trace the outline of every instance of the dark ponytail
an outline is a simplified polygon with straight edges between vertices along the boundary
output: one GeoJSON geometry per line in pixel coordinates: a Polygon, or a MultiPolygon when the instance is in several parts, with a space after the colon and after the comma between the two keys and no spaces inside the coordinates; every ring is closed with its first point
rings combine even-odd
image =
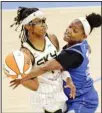
{"type": "Polygon", "coordinates": [[[87,16],[86,17],[86,18],[89,23],[91,27],[91,31],[94,29],[92,28],[98,27],[102,25],[102,16],[98,14],[93,13],[87,16]]]}

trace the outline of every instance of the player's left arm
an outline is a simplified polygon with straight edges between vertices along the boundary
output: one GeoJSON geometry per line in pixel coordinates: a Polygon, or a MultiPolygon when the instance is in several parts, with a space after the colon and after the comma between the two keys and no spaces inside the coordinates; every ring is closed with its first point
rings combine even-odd
{"type": "MultiPolygon", "coordinates": [[[[43,77],[43,74],[49,71],[58,70],[60,70],[64,68],[61,66],[65,65],[65,67],[69,65],[67,65],[68,61],[68,58],[67,57],[68,57],[66,52],[62,52],[57,56],[59,56],[58,59],[56,60],[56,58],[46,62],[44,65],[37,67],[33,68],[31,72],[26,76],[22,79],[20,80],[15,80],[10,82],[15,84],[12,85],[15,86],[14,88],[18,86],[19,84],[23,84],[21,83],[23,82],[32,78],[32,77],[36,77],[42,75],[43,77]],[[58,61],[57,61],[59,58],[61,61],[62,62],[58,61]],[[65,59],[67,58],[67,60],[65,59]],[[62,60],[63,58],[63,62],[62,60]]],[[[67,79],[67,83],[68,83],[66,87],[72,88],[71,89],[71,97],[73,97],[74,99],[75,95],[75,87],[73,90],[73,83],[74,82],[70,81],[70,79],[67,79]]],[[[71,55],[70,57],[73,59],[71,55]]]]}
{"type": "Polygon", "coordinates": [[[42,75],[48,71],[58,70],[65,69],[67,70],[69,68],[76,68],[82,64],[83,60],[83,59],[82,55],[76,52],[70,51],[67,52],[66,50],[62,50],[61,52],[56,58],[46,62],[44,65],[37,67],[33,68],[31,72],[25,77],[22,79],[21,78],[21,82],[25,81],[32,78],[32,77],[36,77],[42,75]]]}
{"type": "MultiPolygon", "coordinates": [[[[31,72],[26,76],[22,79],[20,80],[15,80],[10,82],[13,83],[14,82],[15,87],[13,88],[15,88],[20,84],[21,84],[26,81],[32,78],[32,77],[36,77],[41,75],[47,72],[48,71],[56,70],[60,70],[63,69],[63,68],[59,62],[54,59],[51,60],[47,62],[42,66],[34,68],[33,70],[32,68],[32,72],[31,72]]],[[[71,97],[75,98],[76,90],[71,78],[69,77],[66,78],[66,83],[67,83],[65,87],[69,87],[71,90],[70,97],[71,97]]]]}
{"type": "Polygon", "coordinates": [[[29,79],[33,77],[36,77],[41,75],[48,71],[58,70],[65,69],[67,70],[69,68],[76,68],[81,65],[82,61],[83,63],[83,58],[81,54],[71,51],[68,52],[64,50],[61,51],[61,52],[56,58],[46,62],[43,66],[40,66],[33,69],[31,73],[29,73],[26,77],[21,80],[23,81],[29,79]]]}

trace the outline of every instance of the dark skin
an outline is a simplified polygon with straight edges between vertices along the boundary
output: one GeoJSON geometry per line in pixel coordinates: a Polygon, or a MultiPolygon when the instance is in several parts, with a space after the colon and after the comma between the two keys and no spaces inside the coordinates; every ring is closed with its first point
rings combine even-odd
{"type": "MultiPolygon", "coordinates": [[[[14,89],[19,85],[28,80],[32,78],[32,77],[36,77],[40,76],[49,71],[56,70],[63,70],[63,68],[60,64],[59,62],[58,62],[54,59],[51,60],[47,62],[42,66],[34,68],[33,68],[31,72],[22,79],[17,79],[10,82],[11,86],[14,86],[14,89]]],[[[76,90],[76,89],[73,83],[71,78],[67,78],[66,80],[67,86],[66,84],[65,88],[69,87],[71,89],[70,96],[70,97],[75,98],[76,90]]],[[[56,38],[54,38],[52,39],[56,40],[56,38]]],[[[55,43],[56,41],[53,42],[55,43]]]]}
{"type": "MultiPolygon", "coordinates": [[[[42,23],[41,19],[37,19],[39,18],[35,19],[31,22],[38,23],[38,24],[33,26],[31,25],[25,25],[24,27],[28,30],[29,34],[29,39],[36,48],[40,50],[43,50],[44,44],[45,44],[44,39],[45,38],[43,38],[46,32],[47,26],[46,28],[46,23],[42,23]]],[[[22,82],[22,85],[27,88],[34,91],[38,91],[37,90],[39,86],[39,83],[37,78],[32,78],[26,81],[22,82]]],[[[50,38],[52,42],[55,46],[57,49],[58,51],[59,47],[59,44],[57,39],[55,35],[51,34],[49,34],[49,38],[50,38]]],[[[20,50],[25,53],[29,56],[32,62],[33,62],[34,58],[28,49],[24,48],[21,48],[20,50]]]]}
{"type": "MultiPolygon", "coordinates": [[[[30,25],[26,25],[24,26],[26,30],[27,29],[29,33],[29,39],[36,48],[40,50],[44,50],[43,49],[45,43],[44,40],[44,36],[46,32],[47,26],[46,28],[46,23],[43,23],[43,25],[41,19],[37,19],[39,18],[32,20],[32,22],[37,22],[38,24],[34,26],[30,25]]],[[[37,78],[32,78],[28,80],[23,82],[22,85],[27,88],[34,91],[38,91],[37,90],[39,86],[39,83],[37,78]]],[[[30,52],[30,51],[25,48],[21,48],[20,50],[25,53],[29,56],[32,62],[33,62],[34,58],[30,52]]]]}
{"type": "MultiPolygon", "coordinates": [[[[47,26],[46,28],[46,23],[42,23],[42,20],[37,18],[31,21],[34,22],[38,23],[38,24],[34,26],[32,25],[26,25],[24,26],[26,30],[27,29],[29,33],[29,39],[36,48],[40,50],[44,50],[43,49],[45,43],[44,40],[44,36],[46,32],[47,26]]],[[[34,78],[32,78],[28,80],[23,82],[22,85],[27,88],[34,91],[38,91],[37,90],[39,86],[39,84],[38,79],[33,77],[34,78]]],[[[33,62],[34,58],[28,49],[24,48],[21,48],[20,50],[25,53],[29,56],[32,62],[33,62]]],[[[50,37],[51,38],[53,38],[51,34],[50,37]]]]}

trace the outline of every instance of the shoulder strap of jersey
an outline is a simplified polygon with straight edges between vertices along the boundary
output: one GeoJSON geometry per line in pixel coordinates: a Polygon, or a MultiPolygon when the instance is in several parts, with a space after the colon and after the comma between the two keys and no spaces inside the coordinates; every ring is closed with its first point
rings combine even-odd
{"type": "Polygon", "coordinates": [[[24,42],[23,45],[23,47],[27,48],[32,54],[35,58],[36,56],[37,55],[33,53],[36,53],[34,49],[26,42],[24,42]]]}
{"type": "Polygon", "coordinates": [[[46,36],[45,37],[47,41],[48,39],[48,42],[52,44],[57,51],[58,51],[57,48],[53,43],[50,38],[48,34],[46,32],[46,36]]]}

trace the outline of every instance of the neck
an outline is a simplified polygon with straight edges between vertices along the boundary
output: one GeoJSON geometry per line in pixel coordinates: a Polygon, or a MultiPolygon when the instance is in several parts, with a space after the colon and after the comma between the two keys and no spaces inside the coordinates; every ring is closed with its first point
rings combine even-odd
{"type": "Polygon", "coordinates": [[[29,33],[29,41],[30,39],[33,43],[34,40],[34,43],[37,39],[39,41],[44,40],[45,36],[45,34],[43,35],[38,35],[33,33],[29,33]]]}
{"type": "Polygon", "coordinates": [[[81,41],[73,41],[68,43],[68,47],[69,47],[76,44],[83,42],[81,41]]]}
{"type": "Polygon", "coordinates": [[[41,36],[34,34],[35,33],[31,33],[30,35],[29,33],[29,40],[34,47],[35,48],[38,50],[43,51],[45,47],[45,35],[41,35],[43,36],[39,35],[41,36]]]}

